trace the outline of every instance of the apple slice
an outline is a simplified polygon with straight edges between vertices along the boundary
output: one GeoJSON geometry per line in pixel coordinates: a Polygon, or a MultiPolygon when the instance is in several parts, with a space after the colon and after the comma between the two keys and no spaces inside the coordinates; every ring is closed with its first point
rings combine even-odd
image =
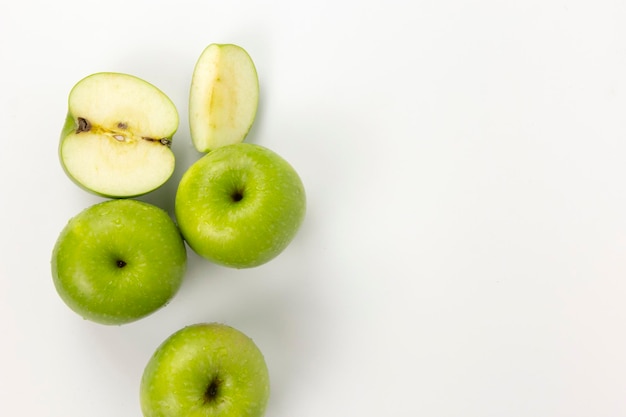
{"type": "Polygon", "coordinates": [[[226,145],[242,142],[247,135],[255,119],[259,98],[259,84],[255,66],[251,58],[243,48],[232,44],[211,44],[203,51],[196,64],[192,78],[189,101],[189,122],[192,141],[197,150],[204,153],[226,145]]]}
{"type": "Polygon", "coordinates": [[[78,185],[96,194],[111,197],[131,197],[147,193],[157,188],[167,181],[174,171],[175,157],[170,147],[172,138],[178,127],[179,117],[174,104],[163,92],[148,82],[127,74],[105,72],[91,75],[78,82],[69,93],[68,113],[61,137],[60,148],[60,160],[66,172],[78,185]]]}

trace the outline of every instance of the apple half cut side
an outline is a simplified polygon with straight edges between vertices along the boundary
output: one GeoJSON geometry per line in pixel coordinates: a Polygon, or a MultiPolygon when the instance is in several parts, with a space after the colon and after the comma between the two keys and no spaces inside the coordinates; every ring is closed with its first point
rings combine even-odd
{"type": "Polygon", "coordinates": [[[118,73],[104,72],[91,75],[78,82],[69,93],[67,118],[61,134],[59,154],[62,166],[69,177],[81,187],[95,194],[115,198],[125,198],[145,194],[158,188],[170,178],[174,170],[175,156],[171,149],[172,137],[178,128],[179,118],[175,105],[163,92],[151,84],[134,76],[118,73]]]}
{"type": "Polygon", "coordinates": [[[232,44],[210,44],[201,54],[195,66],[192,78],[189,100],[189,121],[191,138],[196,149],[200,152],[205,153],[220,147],[241,142],[245,139],[255,119],[259,100],[259,84],[256,68],[249,54],[242,47],[232,44]]]}

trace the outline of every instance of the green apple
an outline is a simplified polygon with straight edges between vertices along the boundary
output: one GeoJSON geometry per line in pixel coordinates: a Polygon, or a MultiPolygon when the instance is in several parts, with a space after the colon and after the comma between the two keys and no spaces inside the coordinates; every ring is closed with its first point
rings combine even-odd
{"type": "Polygon", "coordinates": [[[186,249],[179,231],[171,217],[163,210],[150,204],[130,199],[119,199],[102,202],[87,208],[71,219],[61,232],[53,250],[51,264],[52,276],[56,290],[70,308],[86,319],[103,324],[122,324],[134,321],[150,314],[163,306],[173,297],[180,287],[186,267],[186,249]]]}
{"type": "Polygon", "coordinates": [[[302,181],[292,166],[280,156],[266,148],[255,144],[239,143],[218,148],[199,159],[184,174],[179,184],[175,200],[175,214],[184,239],[195,252],[215,263],[236,268],[245,268],[257,266],[267,262],[283,251],[295,236],[304,218],[306,207],[305,191],[302,181]]]}
{"type": "Polygon", "coordinates": [[[189,124],[192,141],[199,152],[207,152],[222,146],[242,142],[247,135],[255,119],[259,98],[259,84],[255,65],[246,51],[239,46],[231,44],[210,44],[200,55],[193,72],[189,100],[189,124]]]}
{"type": "Polygon", "coordinates": [[[250,338],[238,330],[222,324],[212,323],[202,323],[185,327],[167,338],[157,349],[145,367],[140,386],[140,402],[144,417],[259,417],[264,414],[270,391],[269,375],[265,360],[260,350],[250,338]]]}
{"type": "Polygon", "coordinates": [[[160,90],[148,82],[127,74],[105,72],[91,75],[78,82],[69,93],[67,118],[62,131],[59,150],[61,163],[68,176],[83,188],[96,194],[111,197],[131,197],[147,193],[159,187],[169,179],[174,171],[175,157],[171,149],[172,138],[178,127],[179,120],[177,111],[171,100],[160,90]]]}

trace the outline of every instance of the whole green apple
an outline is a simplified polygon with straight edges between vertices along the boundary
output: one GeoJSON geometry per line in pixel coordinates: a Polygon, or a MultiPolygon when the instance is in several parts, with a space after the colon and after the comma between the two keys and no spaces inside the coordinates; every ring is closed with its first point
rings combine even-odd
{"type": "Polygon", "coordinates": [[[60,234],[53,250],[51,265],[53,281],[59,295],[70,308],[86,319],[103,324],[122,324],[134,321],[150,314],[163,306],[173,297],[180,287],[186,267],[186,249],[178,228],[166,212],[150,204],[134,200],[109,200],[87,208],[70,220],[60,234]]]}
{"type": "Polygon", "coordinates": [[[175,157],[170,147],[172,138],[178,127],[179,117],[173,102],[155,86],[137,77],[122,73],[103,72],[90,75],[79,81],[70,92],[68,100],[68,111],[61,135],[59,149],[60,160],[66,173],[76,184],[93,193],[109,197],[129,197],[144,194],[157,188],[167,181],[174,171],[175,157]]]}
{"type": "Polygon", "coordinates": [[[269,374],[263,355],[252,339],[234,328],[219,323],[202,323],[185,327],[172,335],[159,346],[145,367],[140,386],[140,399],[142,412],[145,417],[259,417],[264,414],[270,391],[269,374]]]}
{"type": "Polygon", "coordinates": [[[257,266],[267,262],[282,252],[295,236],[304,218],[306,207],[306,200],[304,186],[298,174],[290,164],[274,152],[261,146],[247,143],[238,143],[217,148],[202,157],[189,168],[180,181],[175,200],[175,213],[183,237],[195,252],[215,263],[236,268],[245,268],[257,266]]]}

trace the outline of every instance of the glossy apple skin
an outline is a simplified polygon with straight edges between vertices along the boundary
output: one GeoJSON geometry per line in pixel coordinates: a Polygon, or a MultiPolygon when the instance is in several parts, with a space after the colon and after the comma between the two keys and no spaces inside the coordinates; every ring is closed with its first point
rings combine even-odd
{"type": "Polygon", "coordinates": [[[200,323],[183,328],[169,337],[158,347],[146,366],[141,380],[140,393],[141,406],[144,417],[183,417],[206,416],[239,417],[259,417],[264,414],[270,393],[269,372],[264,358],[260,350],[250,338],[238,330],[226,325],[215,323],[200,323]]]}
{"type": "Polygon", "coordinates": [[[176,194],[175,207],[176,218],[185,240],[196,253],[215,263],[236,268],[256,267],[273,259],[285,249],[295,236],[304,218],[306,210],[306,196],[302,181],[292,166],[273,151],[258,145],[246,143],[239,143],[218,148],[205,155],[193,164],[182,177],[176,194]]]}
{"type": "Polygon", "coordinates": [[[168,214],[158,207],[135,200],[108,200],[85,209],[69,221],[60,234],[53,250],[51,264],[53,281],[58,294],[69,307],[84,318],[102,324],[118,325],[135,321],[152,313],[166,304],[176,293],[181,285],[186,267],[186,249],[178,228],[168,214]]]}

